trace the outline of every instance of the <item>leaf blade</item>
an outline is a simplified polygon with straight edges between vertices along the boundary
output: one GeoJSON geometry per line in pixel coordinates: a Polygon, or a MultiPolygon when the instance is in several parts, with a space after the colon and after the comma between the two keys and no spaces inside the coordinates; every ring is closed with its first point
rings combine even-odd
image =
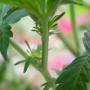
{"type": "Polygon", "coordinates": [[[82,67],[84,67],[84,64],[85,66],[88,60],[87,56],[86,55],[84,56],[79,57],[73,61],[70,65],[66,67],[62,73],[58,78],[56,81],[56,84],[59,84],[56,89],[57,90],[88,90],[86,89],[85,88],[84,86],[83,88],[82,82],[86,87],[86,81],[84,80],[83,79],[81,75],[81,72],[83,72],[82,67]]]}
{"type": "Polygon", "coordinates": [[[9,41],[10,39],[13,35],[11,31],[10,32],[11,27],[10,26],[6,24],[2,24],[1,26],[0,24],[0,50],[5,60],[6,59],[7,61],[7,50],[9,45],[9,41]]]}
{"type": "Polygon", "coordinates": [[[30,56],[26,61],[25,64],[23,73],[24,72],[25,74],[28,68],[31,63],[32,58],[30,56]]]}

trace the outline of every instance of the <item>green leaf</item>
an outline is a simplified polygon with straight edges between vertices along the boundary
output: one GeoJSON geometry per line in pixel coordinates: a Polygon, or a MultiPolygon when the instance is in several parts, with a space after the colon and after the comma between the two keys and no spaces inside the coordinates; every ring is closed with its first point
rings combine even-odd
{"type": "Polygon", "coordinates": [[[10,32],[11,27],[10,24],[16,23],[18,21],[23,17],[27,15],[29,15],[24,11],[26,10],[20,9],[19,9],[15,7],[9,6],[11,5],[0,4],[0,13],[1,11],[0,16],[0,51],[2,54],[5,60],[6,58],[7,60],[7,50],[9,45],[9,41],[10,37],[14,36],[13,35],[11,31],[10,32]]]}
{"type": "Polygon", "coordinates": [[[11,5],[0,4],[0,13],[1,11],[0,16],[0,23],[2,24],[3,23],[12,24],[17,22],[23,17],[27,16],[28,14],[24,9],[20,9],[16,7],[10,6],[11,5]]]}
{"type": "Polygon", "coordinates": [[[14,36],[13,35],[11,31],[10,32],[11,27],[9,25],[5,24],[1,24],[0,27],[0,50],[5,60],[6,58],[7,60],[7,51],[9,44],[10,37],[14,36]]]}
{"type": "Polygon", "coordinates": [[[55,13],[59,4],[60,0],[52,0],[54,1],[50,0],[47,0],[47,16],[52,17],[55,13]]]}
{"type": "Polygon", "coordinates": [[[79,1],[75,0],[61,0],[61,2],[59,3],[64,4],[73,4],[82,5],[84,4],[79,1]]]}
{"type": "Polygon", "coordinates": [[[50,87],[47,85],[42,89],[45,90],[49,90],[50,87]]]}
{"type": "Polygon", "coordinates": [[[0,0],[0,3],[3,4],[12,4],[10,5],[14,4],[12,5],[18,5],[18,3],[19,5],[18,0],[0,0]]]}
{"type": "Polygon", "coordinates": [[[54,1],[51,0],[47,0],[47,15],[49,18],[53,16],[55,13],[58,7],[59,6],[65,4],[73,4],[84,5],[79,1],[80,2],[73,0],[52,0],[54,1]]]}
{"type": "Polygon", "coordinates": [[[0,0],[0,3],[10,4],[17,7],[26,9],[29,13],[31,16],[36,17],[40,17],[41,15],[40,1],[39,3],[40,0],[7,0],[9,1],[5,0],[0,0]]]}
{"type": "Polygon", "coordinates": [[[47,82],[42,85],[43,89],[44,90],[48,90],[52,87],[51,82],[47,82]]]}
{"type": "Polygon", "coordinates": [[[28,52],[32,54],[32,50],[28,42],[25,40],[25,44],[26,44],[29,50],[28,52]]]}
{"type": "Polygon", "coordinates": [[[61,13],[60,15],[56,15],[52,20],[52,22],[55,22],[59,20],[65,13],[66,12],[61,13]]]}
{"type": "Polygon", "coordinates": [[[22,60],[17,62],[13,65],[18,65],[25,62],[25,60],[22,60]]]}
{"type": "Polygon", "coordinates": [[[9,9],[11,9],[11,6],[3,4],[0,4],[0,24],[2,24],[3,20],[3,19],[6,15],[9,9]]]}
{"type": "Polygon", "coordinates": [[[42,49],[41,45],[38,45],[37,49],[36,49],[32,51],[33,55],[33,57],[36,57],[40,59],[42,55],[42,49]]]}
{"type": "Polygon", "coordinates": [[[75,59],[70,65],[66,67],[57,79],[56,81],[56,85],[57,83],[58,85],[56,89],[57,90],[87,90],[87,85],[86,85],[89,81],[89,73],[87,65],[89,63],[90,66],[89,60],[90,56],[89,58],[86,54],[85,56],[81,56],[75,59]]]}
{"type": "Polygon", "coordinates": [[[88,30],[88,31],[84,33],[84,35],[83,42],[85,47],[88,53],[89,52],[90,54],[90,30],[88,30]]]}
{"type": "Polygon", "coordinates": [[[0,5],[0,13],[1,11],[0,16],[0,22],[4,22],[10,24],[8,23],[12,24],[10,23],[14,23],[18,21],[19,21],[20,18],[25,16],[28,15],[25,11],[25,10],[17,8],[18,7],[13,7],[9,5],[1,4],[0,5]],[[12,18],[11,19],[11,17],[12,17],[12,18]],[[3,21],[4,20],[6,21],[3,21]]]}
{"type": "Polygon", "coordinates": [[[30,57],[26,60],[24,68],[24,74],[26,72],[32,61],[32,58],[30,57]]]}
{"type": "Polygon", "coordinates": [[[7,22],[9,24],[13,24],[17,22],[23,17],[27,16],[29,14],[27,13],[26,12],[26,11],[22,9],[15,8],[11,8],[7,13],[7,14],[4,18],[4,22],[7,22]]]}
{"type": "Polygon", "coordinates": [[[15,6],[19,6],[18,7],[26,9],[29,13],[30,15],[39,19],[42,17],[44,17],[42,16],[46,14],[50,19],[53,15],[54,15],[59,5],[66,4],[80,4],[80,3],[74,0],[52,0],[54,1],[50,0],[7,0],[9,1],[5,0],[0,0],[0,3],[4,3],[11,4],[15,6]]]}
{"type": "Polygon", "coordinates": [[[57,15],[50,20],[48,24],[49,24],[49,27],[50,29],[55,27],[57,25],[57,21],[66,13],[64,12],[59,15],[57,15]]]}
{"type": "Polygon", "coordinates": [[[17,22],[18,21],[23,17],[27,16],[29,14],[27,13],[26,12],[24,9],[20,9],[16,7],[10,6],[11,5],[0,4],[0,22],[1,24],[4,23],[12,24],[17,22]]]}

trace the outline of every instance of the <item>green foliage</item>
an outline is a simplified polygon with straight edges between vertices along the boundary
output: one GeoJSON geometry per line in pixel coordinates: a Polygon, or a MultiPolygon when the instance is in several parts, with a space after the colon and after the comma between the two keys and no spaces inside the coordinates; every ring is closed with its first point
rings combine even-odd
{"type": "Polygon", "coordinates": [[[26,61],[25,63],[24,70],[24,74],[26,72],[30,65],[32,61],[31,62],[32,58],[29,57],[26,61]]]}
{"type": "Polygon", "coordinates": [[[1,9],[1,16],[0,14],[1,17],[0,22],[5,23],[9,24],[8,25],[16,23],[18,21],[23,17],[28,15],[29,14],[25,12],[25,10],[17,8],[18,7],[13,7],[9,5],[2,4],[0,5],[1,9]]]}
{"type": "Polygon", "coordinates": [[[13,65],[18,65],[26,61],[24,60],[22,60],[17,62],[13,65]]]}
{"type": "Polygon", "coordinates": [[[60,18],[66,13],[64,12],[59,15],[57,15],[50,20],[48,24],[49,25],[49,29],[51,29],[57,26],[57,21],[61,19],[60,18]]]}
{"type": "Polygon", "coordinates": [[[55,90],[55,86],[54,88],[55,84],[55,79],[53,79],[43,84],[41,87],[43,87],[43,90],[50,90],[48,89],[53,88],[53,90],[55,90]]]}
{"type": "Polygon", "coordinates": [[[84,33],[84,38],[83,39],[84,45],[88,53],[89,52],[90,54],[90,31],[88,29],[88,31],[84,33]]]}
{"type": "MultiPolygon", "coordinates": [[[[43,24],[42,20],[48,18],[48,24],[49,22],[48,27],[51,27],[48,29],[50,29],[56,26],[57,25],[56,22],[58,20],[53,21],[53,23],[51,22],[54,14],[55,14],[56,11],[59,5],[66,4],[77,4],[76,1],[72,0],[64,0],[66,1],[60,0],[52,0],[54,1],[50,0],[7,0],[9,1],[5,0],[1,1],[3,0],[0,1],[1,3],[5,3],[10,4],[16,7],[23,8],[26,10],[35,22],[36,24],[35,31],[39,32],[41,34],[43,32],[42,29],[42,22],[43,24]]],[[[7,19],[7,21],[10,20],[8,21],[13,20],[14,20],[15,17],[16,18],[17,17],[11,16],[7,19]],[[10,19],[10,17],[14,17],[12,18],[14,19],[10,19]]],[[[60,15],[56,16],[55,15],[55,19],[57,16],[57,20],[58,19],[62,17],[64,13],[63,13],[59,16],[60,15]]],[[[23,12],[22,11],[20,15],[22,15],[23,12]]],[[[14,14],[17,15],[19,14],[14,14]]]]}
{"type": "Polygon", "coordinates": [[[83,3],[81,1],[77,0],[68,0],[64,1],[66,0],[61,0],[61,2],[59,3],[64,4],[72,4],[83,5],[83,3]]]}
{"type": "Polygon", "coordinates": [[[5,74],[6,70],[6,65],[7,67],[6,62],[2,62],[4,63],[0,64],[0,84],[3,80],[4,81],[5,74]]]}
{"type": "Polygon", "coordinates": [[[7,60],[7,50],[9,45],[9,41],[10,39],[13,35],[11,31],[11,27],[10,24],[13,24],[20,20],[21,18],[27,15],[28,15],[25,11],[17,8],[15,8],[11,6],[3,4],[1,4],[0,7],[0,50],[5,60],[6,58],[7,60]]]}
{"type": "Polygon", "coordinates": [[[26,12],[26,11],[22,9],[16,8],[11,8],[7,13],[7,14],[4,18],[5,22],[8,22],[8,24],[13,24],[17,22],[23,17],[27,16],[29,14],[27,13],[26,12]],[[12,17],[12,18],[11,19],[11,17],[12,17]]]}
{"type": "MultiPolygon", "coordinates": [[[[57,16],[53,17],[58,7],[59,6],[65,4],[78,4],[82,5],[82,4],[74,0],[0,0],[0,3],[6,3],[0,6],[0,50],[4,58],[7,59],[7,51],[9,44],[10,39],[13,35],[10,29],[11,29],[10,23],[11,24],[13,24],[20,20],[23,17],[27,15],[30,15],[35,22],[36,24],[35,30],[32,30],[37,32],[41,35],[42,39],[42,47],[43,48],[39,47],[35,50],[31,50],[31,49],[27,41],[26,40],[26,44],[28,48],[28,52],[25,56],[23,50],[19,49],[19,47],[14,44],[12,45],[15,46],[17,50],[18,49],[25,58],[25,60],[20,61],[15,64],[15,65],[19,64],[25,61],[24,72],[26,72],[30,64],[34,65],[37,70],[40,70],[47,80],[47,82],[44,86],[44,90],[48,90],[50,88],[54,88],[56,87],[56,90],[87,90],[87,84],[89,81],[89,71],[88,64],[90,63],[89,58],[89,56],[87,55],[76,58],[72,63],[65,68],[57,79],[56,82],[57,85],[54,87],[55,82],[54,84],[52,81],[53,79],[49,76],[48,71],[46,65],[47,67],[48,51],[48,47],[49,31],[51,29],[57,25],[57,21],[65,14],[63,13],[59,15],[55,15],[57,16]],[[9,5],[4,5],[6,4],[11,4],[9,5]],[[21,9],[22,8],[24,9],[21,9]]],[[[90,36],[88,33],[85,33],[84,42],[84,44],[87,50],[88,51],[90,52],[90,40],[89,36],[90,36]]]]}
{"type": "Polygon", "coordinates": [[[60,0],[53,0],[53,3],[52,0],[47,0],[47,16],[52,17],[56,11],[57,8],[59,4],[60,0]]]}
{"type": "Polygon", "coordinates": [[[0,89],[3,90],[1,89],[6,90],[36,90],[32,88],[33,87],[29,85],[31,84],[29,83],[24,79],[20,77],[15,74],[14,69],[12,65],[4,61],[2,63],[0,60],[0,89]],[[22,84],[22,82],[23,82],[23,83],[22,84]]]}
{"type": "Polygon", "coordinates": [[[10,81],[8,81],[8,83],[7,83],[8,86],[7,88],[10,90],[34,90],[34,89],[31,89],[30,85],[24,80],[22,78],[18,77],[16,79],[18,79],[18,80],[14,80],[14,79],[10,81]],[[22,83],[22,86],[21,83],[22,83]],[[23,83],[22,83],[23,82],[23,83]]]}
{"type": "Polygon", "coordinates": [[[37,68],[39,66],[40,68],[41,60],[41,46],[38,46],[36,50],[31,50],[31,49],[27,41],[26,40],[26,44],[29,50],[27,50],[28,54],[29,54],[28,58],[25,60],[21,60],[15,63],[15,65],[18,65],[22,63],[25,63],[24,68],[24,73],[25,73],[31,64],[35,64],[37,68]]]}
{"type": "Polygon", "coordinates": [[[44,86],[43,90],[49,90],[51,86],[50,83],[46,83],[44,86]]]}
{"type": "Polygon", "coordinates": [[[0,50],[5,60],[6,59],[7,61],[7,51],[9,43],[10,36],[11,38],[13,36],[11,30],[10,32],[11,27],[9,25],[5,24],[1,24],[0,27],[0,50]]]}
{"type": "Polygon", "coordinates": [[[57,79],[56,81],[56,85],[57,83],[58,85],[56,89],[57,90],[87,90],[87,84],[89,81],[89,75],[90,77],[89,71],[88,62],[90,66],[90,61],[89,63],[90,59],[89,60],[90,57],[86,55],[85,56],[81,56],[75,59],[70,65],[66,67],[57,79]]]}
{"type": "Polygon", "coordinates": [[[62,0],[52,0],[54,1],[50,0],[42,0],[44,1],[40,0],[10,0],[6,1],[8,0],[2,0],[4,1],[0,0],[1,3],[13,4],[12,5],[22,8],[21,7],[25,9],[29,12],[32,17],[32,18],[36,19],[35,18],[41,19],[40,18],[44,16],[44,15],[50,18],[51,17],[55,14],[56,11],[58,6],[64,4],[78,4],[76,1],[72,0],[64,0],[66,1],[62,0]]]}

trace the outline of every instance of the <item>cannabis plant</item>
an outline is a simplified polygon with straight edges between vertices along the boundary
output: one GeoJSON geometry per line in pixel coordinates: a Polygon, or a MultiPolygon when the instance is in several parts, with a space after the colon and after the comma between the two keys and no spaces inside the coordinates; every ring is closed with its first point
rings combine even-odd
{"type": "MultiPolygon", "coordinates": [[[[21,63],[25,63],[24,70],[24,72],[26,72],[30,64],[31,64],[42,74],[46,81],[47,82],[40,86],[44,87],[43,88],[43,90],[50,90],[48,89],[57,90],[88,90],[89,78],[90,74],[89,73],[90,67],[89,69],[90,59],[90,54],[89,56],[90,50],[90,34],[89,36],[90,32],[89,30],[85,35],[83,39],[86,50],[86,53],[82,55],[81,54],[81,48],[76,24],[75,19],[74,4],[83,5],[85,4],[81,3],[82,0],[75,0],[77,1],[71,0],[0,0],[1,5],[0,6],[0,50],[2,55],[8,64],[9,62],[10,64],[9,59],[7,53],[9,44],[10,44],[22,55],[25,60],[21,61],[16,63],[16,65],[21,63]],[[57,21],[66,13],[64,12],[63,12],[59,15],[55,15],[55,13],[58,7],[66,4],[70,4],[71,17],[72,23],[74,40],[76,45],[76,49],[74,51],[73,49],[67,41],[63,38],[62,38],[64,42],[70,51],[72,51],[76,57],[76,58],[71,64],[64,68],[64,69],[57,78],[53,78],[49,73],[47,68],[48,60],[48,46],[49,36],[52,34],[54,34],[54,30],[53,30],[57,25],[57,21]],[[26,53],[28,52],[24,52],[20,46],[10,38],[13,37],[13,33],[11,31],[11,24],[13,24],[20,20],[20,19],[25,16],[30,16],[35,22],[35,26],[33,31],[37,32],[41,37],[42,43],[42,47],[35,51],[31,50],[31,49],[27,41],[25,41],[26,44],[29,49],[29,54],[26,53]],[[37,53],[39,54],[34,54],[37,53]]],[[[62,35],[61,33],[60,35],[62,35]]]]}

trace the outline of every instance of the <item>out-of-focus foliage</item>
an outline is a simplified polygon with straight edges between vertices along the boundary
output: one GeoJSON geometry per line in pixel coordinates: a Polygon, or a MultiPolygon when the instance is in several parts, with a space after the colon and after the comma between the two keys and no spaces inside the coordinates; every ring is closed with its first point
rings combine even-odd
{"type": "Polygon", "coordinates": [[[1,65],[0,63],[0,83],[4,80],[6,69],[6,63],[4,61],[1,65]]]}
{"type": "Polygon", "coordinates": [[[14,24],[15,23],[21,19],[21,17],[23,17],[27,15],[28,15],[25,11],[11,6],[9,5],[1,4],[0,7],[0,50],[5,60],[6,59],[7,61],[7,51],[9,44],[10,37],[13,37],[13,35],[11,31],[11,27],[10,24],[14,24]]]}
{"type": "Polygon", "coordinates": [[[4,61],[5,62],[0,62],[0,89],[3,90],[3,89],[6,90],[32,90],[29,84],[24,80],[15,74],[14,69],[15,68],[11,67],[13,66],[8,63],[4,61]],[[9,71],[11,72],[8,72],[9,71]],[[23,82],[23,83],[22,84],[22,82],[23,82]]]}
{"type": "Polygon", "coordinates": [[[0,1],[2,3],[12,4],[13,5],[21,8],[21,7],[26,9],[30,14],[35,21],[37,17],[38,19],[38,20],[42,17],[44,16],[42,15],[45,15],[49,17],[50,18],[52,18],[53,14],[55,14],[56,11],[58,6],[64,4],[78,4],[78,1],[70,0],[62,1],[64,0],[53,0],[53,2],[50,0],[42,0],[44,1],[40,0],[36,1],[38,0],[24,0],[26,1],[20,0],[7,0],[9,1],[5,0],[1,1],[3,0],[0,1]]]}

